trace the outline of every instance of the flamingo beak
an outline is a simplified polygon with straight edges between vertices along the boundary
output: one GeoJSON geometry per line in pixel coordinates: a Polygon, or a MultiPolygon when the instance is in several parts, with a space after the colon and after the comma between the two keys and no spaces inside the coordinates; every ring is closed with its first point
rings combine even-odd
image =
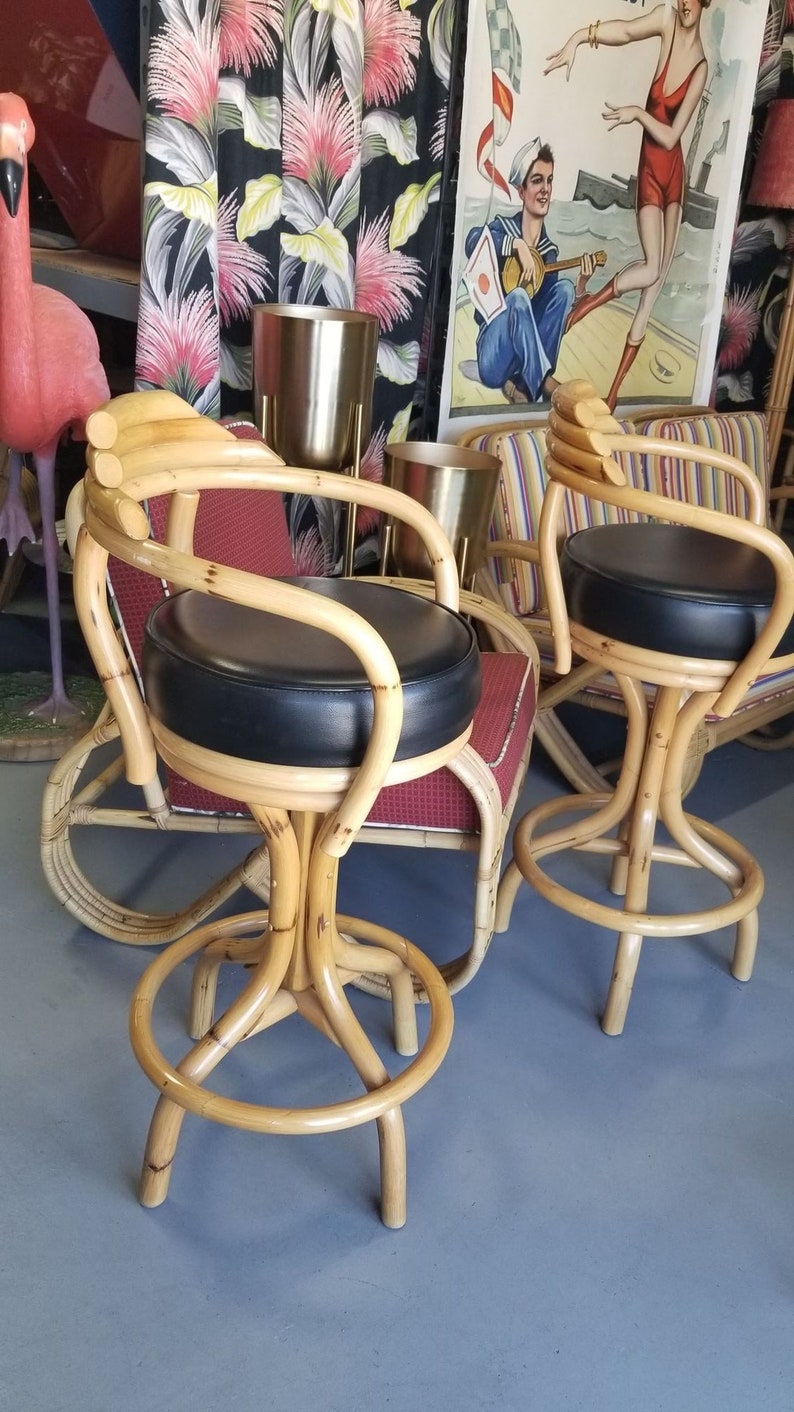
{"type": "Polygon", "coordinates": [[[12,219],[17,215],[23,185],[24,171],[23,165],[11,158],[0,158],[0,195],[12,219]]]}

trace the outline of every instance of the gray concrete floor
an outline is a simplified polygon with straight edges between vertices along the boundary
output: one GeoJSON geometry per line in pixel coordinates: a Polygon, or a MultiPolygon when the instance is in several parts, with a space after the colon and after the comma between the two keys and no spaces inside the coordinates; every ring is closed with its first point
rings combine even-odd
{"type": "MultiPolygon", "coordinates": [[[[737,744],[710,756],[691,806],[736,833],[760,857],[768,878],[756,975],[743,987],[729,976],[727,935],[646,945],[625,1035],[607,1040],[596,1024],[611,968],[611,936],[565,916],[524,887],[508,935],[496,939],[480,975],[456,1000],[456,1028],[450,1053],[433,1081],[405,1107],[409,1152],[409,1222],[402,1232],[386,1231],[376,1214],[377,1151],[371,1127],[316,1138],[266,1138],[187,1119],[167,1203],[153,1212],[138,1207],[134,1188],[155,1093],[132,1057],[127,1036],[128,997],[150,955],[84,931],[49,895],[38,861],[38,806],[46,765],[0,765],[3,983],[0,989],[0,1163],[3,1233],[0,1248],[0,1407],[6,1412],[216,1412],[219,1408],[413,1412],[418,1408],[529,1412],[789,1412],[794,1404],[794,1023],[794,950],[791,921],[794,754],[758,755],[737,744]]],[[[341,903],[360,914],[391,921],[438,958],[461,948],[470,922],[470,857],[359,846],[345,867],[341,903]]],[[[82,842],[86,868],[132,898],[165,903],[225,865],[236,845],[217,839],[172,840],[93,830],[82,842]]],[[[356,1091],[335,1050],[299,1022],[290,1021],[236,1051],[222,1071],[228,1092],[286,1102],[356,1091]]],[[[177,976],[161,1004],[160,1039],[175,1058],[181,1051],[185,980],[177,976]]],[[[685,906],[709,886],[694,872],[666,869],[660,883],[660,903],[685,906]]],[[[538,752],[523,804],[561,787],[538,752]]],[[[387,1007],[363,996],[360,1009],[387,1053],[387,1007]]]]}

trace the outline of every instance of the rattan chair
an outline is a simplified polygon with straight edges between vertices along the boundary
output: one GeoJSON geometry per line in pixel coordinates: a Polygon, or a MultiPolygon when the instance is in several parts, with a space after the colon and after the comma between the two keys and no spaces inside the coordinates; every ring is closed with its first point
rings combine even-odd
{"type": "MultiPolygon", "coordinates": [[[[45,875],[56,897],[80,922],[103,935],[130,944],[159,944],[179,937],[246,887],[267,902],[270,865],[255,821],[238,801],[204,789],[167,765],[139,797],[122,791],[123,759],[117,748],[119,726],[108,704],[91,731],[52,767],[42,802],[42,858],[45,875]],[[237,834],[257,836],[256,845],[229,871],[170,913],[143,912],[132,897],[112,896],[90,844],[93,829],[122,829],[133,841],[141,830],[162,834],[237,834]]],[[[493,934],[495,903],[505,837],[528,767],[536,708],[538,664],[536,647],[525,626],[483,596],[463,593],[466,613],[499,630],[506,651],[482,653],[483,690],[469,744],[456,760],[430,776],[383,787],[358,838],[363,842],[475,853],[472,939],[467,949],[440,966],[451,990],[458,990],[477,973],[493,934]]],[[[297,572],[280,493],[217,489],[201,493],[194,531],[196,552],[253,572],[290,576],[297,572]]],[[[124,459],[143,444],[253,440],[275,465],[250,422],[224,427],[204,419],[174,394],[150,393],[145,423],[126,429],[120,437],[102,414],[88,419],[89,462],[110,490],[122,480],[124,459]]],[[[114,612],[134,679],[139,680],[145,620],[166,592],[162,582],[111,556],[108,570],[114,612]]],[[[146,504],[154,539],[162,540],[166,532],[167,498],[153,495],[146,504]]],[[[416,594],[432,594],[432,584],[411,583],[416,594]]],[[[381,994],[385,987],[373,979],[367,985],[381,994]]]]}
{"type": "Polygon", "coordinates": [[[167,441],[147,435],[152,394],[130,394],[107,404],[94,418],[93,436],[107,423],[120,456],[111,478],[96,456],[69,506],[69,518],[76,535],[74,586],[79,620],[122,737],[126,776],[147,791],[157,778],[158,756],[186,779],[243,803],[260,828],[269,859],[271,905],[203,926],[168,946],[145,971],[133,998],[129,1031],[136,1057],[161,1094],[151,1125],[140,1185],[143,1205],[157,1205],[165,1198],[184,1112],[257,1132],[316,1133],[377,1121],[381,1154],[381,1210],[385,1224],[398,1227],[405,1220],[405,1141],[400,1104],[426,1083],[443,1058],[453,1029],[449,990],[434,964],[410,942],[382,925],[336,914],[337,873],[382,787],[432,773],[465,750],[482,681],[474,627],[458,612],[458,578],[451,548],[430,513],[400,493],[349,478],[280,466],[262,446],[216,433],[167,441]],[[433,567],[433,599],[386,584],[349,579],[263,578],[193,553],[193,528],[200,494],[223,486],[225,490],[296,492],[372,507],[404,520],[421,536],[433,567]],[[237,1044],[296,1011],[346,1051],[367,1091],[324,1106],[282,1107],[227,1098],[205,1086],[210,1073],[237,1044]],[[110,555],[171,588],[147,619],[141,662],[146,708],[117,634],[106,596],[106,570],[110,555]],[[196,956],[190,1030],[197,1040],[177,1066],[168,1061],[154,1039],[152,1015],[155,998],[167,976],[196,956]],[[369,974],[387,979],[394,1012],[395,1048],[415,1058],[392,1079],[349,1004],[345,985],[369,974]],[[216,973],[223,963],[235,964],[245,984],[221,1015],[213,1016],[216,973]],[[169,495],[166,543],[155,542],[142,502],[169,495]],[[430,1000],[429,1030],[420,1048],[415,1019],[415,984],[430,1000]]]}
{"type": "MultiPolygon", "coordinates": [[[[591,662],[581,662],[563,680],[556,676],[544,585],[539,570],[538,526],[547,478],[545,467],[546,424],[528,420],[468,432],[464,444],[500,457],[502,468],[491,532],[490,567],[478,576],[478,590],[499,600],[532,631],[541,653],[541,684],[536,731],[538,739],[571,785],[581,791],[596,790],[616,772],[620,760],[592,763],[585,715],[569,730],[573,717],[566,708],[583,707],[616,717],[625,717],[625,704],[612,676],[591,662]]],[[[666,455],[649,456],[621,448],[613,452],[632,488],[687,500],[691,505],[722,511],[746,520],[750,512],[743,486],[717,468],[720,455],[728,455],[749,465],[765,501],[792,495],[791,487],[770,491],[767,430],[762,412],[722,413],[704,408],[679,406],[638,411],[618,423],[624,430],[666,440],[666,455]],[[700,447],[696,461],[678,454],[680,444],[700,447]]],[[[687,789],[694,785],[707,752],[738,738],[759,749],[781,748],[793,738],[782,719],[794,712],[794,672],[784,670],[756,682],[729,720],[709,712],[692,741],[687,766],[687,789]]],[[[565,497],[564,524],[568,534],[594,523],[608,523],[634,518],[634,511],[590,500],[571,492],[565,497]]]]}
{"type": "Polygon", "coordinates": [[[522,877],[558,907],[620,934],[602,1026],[608,1035],[622,1032],[643,938],[689,936],[736,923],[737,935],[731,971],[738,980],[751,977],[758,931],[757,906],[763,891],[762,869],[744,847],[719,828],[682,810],[682,788],[689,745],[708,713],[728,719],[756,680],[794,665],[794,558],[784,543],[764,525],[766,509],[761,486],[751,470],[736,459],[694,446],[677,446],[676,456],[693,465],[703,461],[743,487],[750,509],[746,519],[630,487],[615,454],[622,451],[657,459],[670,451],[666,440],[625,434],[587,383],[571,383],[554,392],[546,454],[548,485],[541,514],[540,554],[559,673],[569,673],[573,656],[613,674],[623,697],[628,723],[626,749],[615,789],[553,799],[528,812],[515,829],[513,859],[501,883],[496,930],[505,929],[522,877]],[[647,912],[650,874],[655,862],[683,863],[708,870],[728,888],[730,899],[703,911],[661,916],[647,912]],[[601,904],[550,878],[541,864],[546,856],[573,849],[612,856],[611,889],[624,898],[621,907],[601,904]],[[632,515],[632,521],[592,525],[560,541],[566,495],[572,493],[632,515]],[[657,820],[667,827],[673,846],[657,840],[657,820]],[[586,814],[577,822],[556,823],[570,812],[586,814]]]}

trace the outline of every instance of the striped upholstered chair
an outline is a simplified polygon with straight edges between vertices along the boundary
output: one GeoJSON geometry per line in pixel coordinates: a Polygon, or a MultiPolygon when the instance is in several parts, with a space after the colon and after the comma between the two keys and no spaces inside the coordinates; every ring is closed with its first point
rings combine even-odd
{"type": "MultiPolygon", "coordinates": [[[[536,542],[546,478],[543,462],[547,435],[542,425],[518,424],[468,434],[466,443],[500,457],[503,468],[491,530],[491,564],[477,586],[493,594],[534,633],[541,650],[542,683],[536,727],[538,738],[571,784],[580,791],[597,788],[598,772],[560,721],[556,708],[566,701],[622,716],[622,700],[613,679],[588,663],[579,664],[565,680],[555,676],[536,542]]],[[[620,424],[628,431],[701,446],[732,456],[747,464],[760,479],[767,500],[782,492],[770,492],[766,426],[763,414],[754,412],[724,414],[694,411],[686,415],[639,416],[620,424]]],[[[762,748],[789,743],[789,736],[774,733],[773,723],[794,711],[794,673],[786,671],[758,680],[729,720],[708,717],[691,754],[689,785],[694,781],[705,752],[729,740],[741,737],[762,748]]],[[[744,517],[747,511],[739,484],[715,470],[682,462],[671,449],[671,455],[660,460],[624,453],[618,459],[632,488],[668,495],[744,517]]],[[[628,512],[592,502],[570,493],[565,504],[565,535],[590,525],[625,518],[628,512]]]]}

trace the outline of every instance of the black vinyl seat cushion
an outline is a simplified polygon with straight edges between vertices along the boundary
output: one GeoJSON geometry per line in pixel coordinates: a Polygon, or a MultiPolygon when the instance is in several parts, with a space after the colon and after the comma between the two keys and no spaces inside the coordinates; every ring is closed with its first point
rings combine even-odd
{"type": "MultiPolygon", "coordinates": [[[[569,618],[584,627],[625,643],[663,653],[714,660],[739,661],[751,647],[768,616],[774,596],[775,578],[771,562],[757,550],[690,527],[650,521],[590,527],[575,533],[563,544],[561,569],[569,618]]],[[[777,653],[794,652],[794,628],[790,624],[777,653]]]]}
{"type": "MultiPolygon", "coordinates": [[[[153,609],[146,624],[142,657],[142,675],[147,704],[154,717],[175,734],[200,746],[243,759],[297,767],[333,767],[360,764],[371,733],[372,692],[357,656],[344,644],[323,630],[191,590],[167,598],[153,609]]],[[[472,626],[456,612],[396,588],[349,579],[293,578],[281,581],[299,585],[356,611],[374,627],[392,651],[403,685],[404,719],[396,759],[407,759],[438,749],[458,737],[471,722],[481,690],[479,654],[472,626]]]]}

